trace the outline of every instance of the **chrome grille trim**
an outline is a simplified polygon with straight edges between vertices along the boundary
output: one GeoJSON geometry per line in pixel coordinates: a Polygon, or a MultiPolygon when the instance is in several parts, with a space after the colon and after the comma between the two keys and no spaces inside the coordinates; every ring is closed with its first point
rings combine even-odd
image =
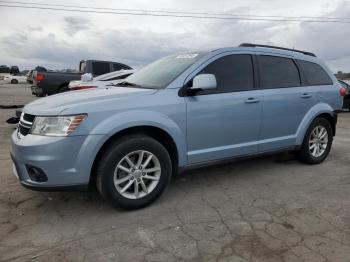
{"type": "Polygon", "coordinates": [[[17,132],[18,138],[22,138],[28,134],[29,133],[32,126],[35,118],[35,116],[23,113],[22,112],[19,123],[18,124],[17,132]],[[27,121],[30,119],[34,120],[33,121],[33,122],[27,121]]]}

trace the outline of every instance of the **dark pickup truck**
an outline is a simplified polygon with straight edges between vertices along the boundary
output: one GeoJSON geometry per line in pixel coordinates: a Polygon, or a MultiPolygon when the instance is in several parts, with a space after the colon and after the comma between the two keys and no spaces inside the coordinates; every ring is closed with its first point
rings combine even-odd
{"type": "Polygon", "coordinates": [[[100,75],[114,71],[132,69],[130,66],[120,63],[116,62],[93,60],[81,60],[79,66],[79,72],[55,72],[51,71],[43,72],[38,72],[34,71],[33,76],[33,85],[31,88],[33,95],[40,96],[45,96],[63,92],[68,91],[68,85],[71,80],[79,80],[82,74],[90,73],[94,76],[100,75]]]}

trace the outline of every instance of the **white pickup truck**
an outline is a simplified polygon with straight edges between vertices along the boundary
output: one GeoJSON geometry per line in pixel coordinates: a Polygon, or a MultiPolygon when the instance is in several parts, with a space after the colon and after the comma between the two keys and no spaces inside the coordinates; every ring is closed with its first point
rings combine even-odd
{"type": "Polygon", "coordinates": [[[68,88],[71,90],[77,90],[93,88],[97,88],[104,87],[108,85],[113,85],[118,83],[132,74],[137,70],[118,70],[120,71],[116,71],[105,74],[95,77],[94,77],[90,74],[86,74],[82,75],[81,80],[70,81],[68,88]]]}

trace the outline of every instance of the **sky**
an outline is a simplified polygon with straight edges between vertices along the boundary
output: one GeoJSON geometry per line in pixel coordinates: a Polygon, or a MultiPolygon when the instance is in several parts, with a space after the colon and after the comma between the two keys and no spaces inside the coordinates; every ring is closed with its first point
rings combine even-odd
{"type": "MultiPolygon", "coordinates": [[[[44,66],[50,69],[77,68],[81,59],[95,59],[122,62],[137,68],[168,54],[185,51],[208,50],[221,47],[236,46],[244,42],[275,45],[315,52],[334,71],[350,72],[350,24],[330,23],[284,22],[248,21],[202,19],[121,15],[10,8],[0,6],[0,65],[17,65],[22,69],[31,69],[38,65],[44,66]]],[[[155,0],[151,1],[139,0],[105,0],[65,1],[33,0],[29,2],[89,6],[104,8],[116,8],[217,13],[227,13],[243,15],[274,16],[350,17],[350,0],[215,0],[190,0],[186,1],[174,0],[155,0]]]]}

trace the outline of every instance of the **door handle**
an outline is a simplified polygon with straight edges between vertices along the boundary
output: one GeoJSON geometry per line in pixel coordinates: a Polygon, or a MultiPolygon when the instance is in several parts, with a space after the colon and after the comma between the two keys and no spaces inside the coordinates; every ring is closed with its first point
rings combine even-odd
{"type": "Polygon", "coordinates": [[[299,97],[304,98],[311,98],[312,96],[312,95],[308,93],[304,93],[299,97]]]}
{"type": "Polygon", "coordinates": [[[260,100],[256,98],[252,97],[247,99],[246,98],[245,103],[256,103],[260,102],[260,100]]]}

